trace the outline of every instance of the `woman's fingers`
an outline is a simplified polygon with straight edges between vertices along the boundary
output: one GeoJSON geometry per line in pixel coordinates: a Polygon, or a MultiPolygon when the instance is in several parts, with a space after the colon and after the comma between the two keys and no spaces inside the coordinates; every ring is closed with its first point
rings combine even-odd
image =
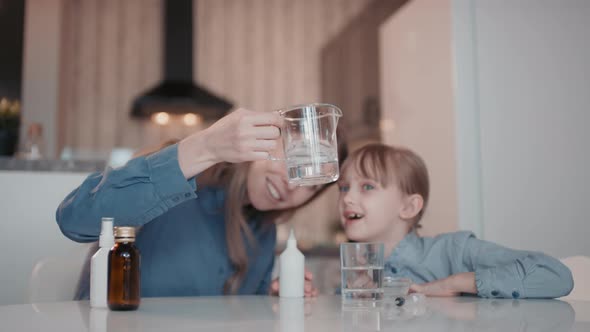
{"type": "Polygon", "coordinates": [[[306,269],[305,270],[304,274],[305,284],[304,289],[305,297],[316,297],[319,293],[318,289],[314,287],[313,282],[313,273],[306,269]]]}
{"type": "Polygon", "coordinates": [[[247,147],[253,151],[274,151],[277,147],[277,141],[275,140],[271,140],[253,139],[255,140],[250,140],[244,143],[247,147]]]}
{"type": "Polygon", "coordinates": [[[254,134],[253,137],[257,139],[261,139],[274,140],[278,139],[280,136],[280,129],[274,126],[256,126],[252,128],[254,134]]]}
{"type": "Polygon", "coordinates": [[[274,126],[254,126],[250,124],[246,124],[242,123],[236,130],[236,137],[242,140],[258,139],[259,140],[277,140],[280,136],[280,129],[274,126]]]}
{"type": "Polygon", "coordinates": [[[280,289],[279,283],[279,279],[277,278],[271,282],[270,289],[270,294],[275,296],[278,295],[279,295],[279,287],[280,289]]]}
{"type": "Polygon", "coordinates": [[[240,108],[225,116],[203,131],[192,135],[194,146],[186,148],[188,154],[206,152],[210,155],[208,160],[216,162],[224,161],[234,163],[249,161],[268,159],[270,151],[276,151],[279,144],[280,130],[284,119],[276,112],[257,112],[240,108]]]}
{"type": "MultiPolygon", "coordinates": [[[[306,269],[304,275],[305,280],[304,285],[304,297],[317,297],[319,293],[318,289],[315,288],[312,281],[314,275],[306,269]]],[[[280,281],[278,277],[271,282],[270,289],[270,295],[279,295],[280,285],[280,281]]]]}
{"type": "Polygon", "coordinates": [[[314,287],[312,282],[310,281],[305,281],[304,290],[304,296],[307,297],[315,297],[318,295],[319,291],[314,287]]]}
{"type": "Polygon", "coordinates": [[[283,124],[284,118],[276,112],[253,112],[247,117],[249,118],[245,121],[255,126],[267,126],[271,125],[280,128],[283,124]]]}
{"type": "Polygon", "coordinates": [[[270,155],[269,152],[261,151],[253,151],[243,156],[244,160],[253,161],[258,160],[262,160],[269,159],[270,155]]]}

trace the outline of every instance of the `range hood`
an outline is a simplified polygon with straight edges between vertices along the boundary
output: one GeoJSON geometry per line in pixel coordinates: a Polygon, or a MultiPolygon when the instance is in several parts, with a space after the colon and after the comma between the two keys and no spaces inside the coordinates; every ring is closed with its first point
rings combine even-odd
{"type": "Polygon", "coordinates": [[[214,121],[224,116],[233,107],[230,102],[195,84],[193,80],[193,0],[164,0],[163,34],[164,54],[163,53],[164,79],[160,83],[144,92],[133,101],[131,116],[137,118],[149,118],[154,114],[161,112],[166,112],[170,114],[182,114],[191,113],[199,115],[205,121],[214,121]]]}

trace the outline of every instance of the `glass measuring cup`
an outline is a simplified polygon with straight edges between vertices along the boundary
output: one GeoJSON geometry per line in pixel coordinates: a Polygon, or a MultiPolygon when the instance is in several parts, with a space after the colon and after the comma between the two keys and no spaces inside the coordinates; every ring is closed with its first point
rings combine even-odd
{"type": "Polygon", "coordinates": [[[285,161],[287,169],[288,182],[302,186],[328,183],[336,181],[339,177],[338,149],[336,131],[338,120],[342,115],[342,111],[334,105],[321,103],[298,105],[278,110],[279,114],[285,119],[281,132],[284,157],[270,156],[269,159],[285,161]]]}

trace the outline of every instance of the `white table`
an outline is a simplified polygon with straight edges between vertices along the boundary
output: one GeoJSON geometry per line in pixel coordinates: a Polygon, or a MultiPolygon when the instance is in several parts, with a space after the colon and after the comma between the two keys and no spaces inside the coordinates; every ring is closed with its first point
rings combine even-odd
{"type": "Polygon", "coordinates": [[[130,312],[115,312],[91,309],[87,301],[0,306],[0,331],[57,331],[61,332],[78,331],[108,332],[119,331],[257,331],[403,331],[590,331],[590,302],[566,302],[555,300],[495,300],[471,298],[428,298],[424,310],[404,314],[396,308],[382,309],[355,309],[343,308],[340,296],[323,296],[309,300],[296,299],[288,300],[273,297],[253,296],[226,297],[165,298],[144,298],[138,311],[130,312]]]}

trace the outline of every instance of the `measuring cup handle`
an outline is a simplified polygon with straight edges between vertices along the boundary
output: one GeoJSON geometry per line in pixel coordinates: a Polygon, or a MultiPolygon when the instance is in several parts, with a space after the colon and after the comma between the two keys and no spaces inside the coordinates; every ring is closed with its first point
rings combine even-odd
{"type": "MultiPolygon", "coordinates": [[[[276,161],[285,161],[286,159],[273,156],[271,152],[269,152],[268,155],[267,160],[276,161]]],[[[281,127],[277,127],[279,130],[279,136],[277,140],[281,142],[282,142],[283,136],[283,128],[281,127]]],[[[281,111],[277,111],[278,114],[284,117],[284,115],[281,111]]],[[[281,147],[277,148],[278,149],[281,147]]],[[[275,150],[276,152],[276,149],[275,150]]]]}

